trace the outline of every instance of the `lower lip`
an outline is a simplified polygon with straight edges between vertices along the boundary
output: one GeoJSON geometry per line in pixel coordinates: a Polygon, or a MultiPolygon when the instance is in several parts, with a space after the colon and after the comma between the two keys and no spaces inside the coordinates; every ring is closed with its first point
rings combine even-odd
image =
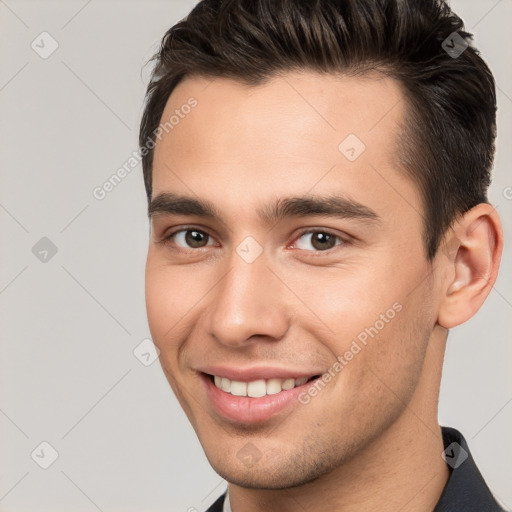
{"type": "Polygon", "coordinates": [[[201,376],[206,388],[206,393],[211,402],[218,413],[225,418],[234,422],[249,423],[263,422],[268,420],[282,412],[287,408],[293,405],[300,406],[298,395],[310,386],[313,381],[308,382],[300,386],[271,395],[267,395],[258,398],[234,396],[218,388],[212,381],[209,375],[203,374],[201,376]]]}

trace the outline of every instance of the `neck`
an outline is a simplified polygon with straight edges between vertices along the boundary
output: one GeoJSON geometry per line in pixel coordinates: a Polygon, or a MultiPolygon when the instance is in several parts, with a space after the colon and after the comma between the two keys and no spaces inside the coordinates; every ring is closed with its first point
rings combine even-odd
{"type": "Polygon", "coordinates": [[[419,384],[412,398],[402,414],[390,427],[342,466],[314,481],[298,487],[279,490],[243,488],[230,483],[228,487],[232,512],[257,512],[263,510],[270,512],[289,512],[300,510],[311,512],[323,512],[327,509],[334,512],[360,512],[364,510],[378,510],[382,512],[395,512],[399,510],[413,510],[419,512],[432,512],[449,478],[449,470],[441,455],[444,448],[441,430],[437,421],[437,407],[444,343],[439,339],[430,344],[419,384]],[[436,389],[431,389],[434,381],[436,389]]]}

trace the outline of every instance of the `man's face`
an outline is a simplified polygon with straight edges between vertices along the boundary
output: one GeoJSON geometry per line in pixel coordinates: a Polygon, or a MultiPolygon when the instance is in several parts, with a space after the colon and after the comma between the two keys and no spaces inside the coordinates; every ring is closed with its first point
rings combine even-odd
{"type": "Polygon", "coordinates": [[[423,246],[423,210],[418,189],[396,165],[398,125],[407,107],[399,86],[392,79],[338,77],[307,73],[288,74],[253,88],[225,79],[186,78],[172,93],[162,118],[162,124],[175,114],[172,129],[165,133],[155,148],[152,199],[162,197],[154,215],[146,269],[146,301],[151,334],[160,351],[161,364],[214,469],[227,480],[246,487],[280,488],[308,482],[363,454],[393,425],[407,421],[407,407],[424,407],[435,392],[437,375],[424,375],[423,366],[436,321],[436,283],[423,246]],[[218,217],[183,208],[190,203],[172,201],[168,193],[207,203],[218,217]],[[338,210],[323,213],[313,201],[275,209],[293,198],[320,199],[320,206],[338,210]],[[327,373],[330,377],[303,383],[304,379],[327,373]],[[192,98],[198,103],[192,108],[183,108],[192,98]]]}

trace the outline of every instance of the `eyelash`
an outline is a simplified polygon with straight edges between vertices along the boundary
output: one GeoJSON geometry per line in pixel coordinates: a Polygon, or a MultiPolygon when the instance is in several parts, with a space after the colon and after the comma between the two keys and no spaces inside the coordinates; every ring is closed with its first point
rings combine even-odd
{"type": "MultiPolygon", "coordinates": [[[[311,228],[302,230],[295,238],[294,246],[296,241],[307,234],[321,233],[330,235],[337,239],[340,243],[335,244],[332,248],[324,250],[318,250],[298,249],[300,250],[321,255],[330,253],[338,247],[349,244],[349,240],[334,233],[327,229],[312,229],[311,228]]],[[[212,239],[213,237],[206,232],[193,226],[186,226],[175,230],[168,234],[159,242],[165,245],[169,245],[178,233],[190,231],[196,231],[212,239]]],[[[178,246],[176,250],[187,252],[196,252],[201,249],[205,249],[211,246],[207,246],[199,248],[184,248],[178,246]]]]}

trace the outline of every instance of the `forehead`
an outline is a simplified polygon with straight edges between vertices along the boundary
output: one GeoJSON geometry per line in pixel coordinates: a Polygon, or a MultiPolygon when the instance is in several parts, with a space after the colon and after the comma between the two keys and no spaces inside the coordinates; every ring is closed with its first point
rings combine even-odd
{"type": "MultiPolygon", "coordinates": [[[[409,187],[398,194],[416,196],[416,190],[411,183],[404,183],[404,173],[399,170],[396,157],[399,146],[398,135],[406,106],[406,102],[399,83],[391,78],[376,74],[357,77],[306,72],[294,72],[275,77],[257,86],[250,86],[227,78],[188,77],[179,84],[168,99],[160,125],[172,120],[171,127],[163,133],[155,148],[153,172],[153,195],[171,190],[194,195],[209,195],[213,198],[242,195],[249,191],[253,196],[273,194],[277,196],[299,194],[315,189],[321,191],[346,192],[348,196],[361,195],[379,188],[386,194],[391,189],[409,187]]],[[[408,201],[417,202],[417,198],[409,197],[408,201]]]]}
{"type": "MultiPolygon", "coordinates": [[[[227,148],[232,152],[238,147],[242,151],[259,142],[272,142],[270,149],[280,144],[284,147],[291,146],[290,135],[297,141],[305,139],[311,142],[324,141],[326,136],[335,142],[346,134],[353,133],[369,144],[376,142],[386,133],[390,140],[403,116],[404,99],[399,82],[376,73],[356,77],[310,72],[295,72],[277,76],[257,86],[250,86],[234,80],[222,78],[188,77],[177,86],[169,98],[162,117],[163,122],[182,110],[191,97],[196,99],[198,104],[190,117],[198,121],[193,127],[198,136],[205,135],[215,136],[215,147],[220,152],[227,148]],[[235,135],[247,142],[241,147],[228,142],[235,135]]],[[[180,131],[176,125],[173,130],[178,137],[180,131]]]]}

